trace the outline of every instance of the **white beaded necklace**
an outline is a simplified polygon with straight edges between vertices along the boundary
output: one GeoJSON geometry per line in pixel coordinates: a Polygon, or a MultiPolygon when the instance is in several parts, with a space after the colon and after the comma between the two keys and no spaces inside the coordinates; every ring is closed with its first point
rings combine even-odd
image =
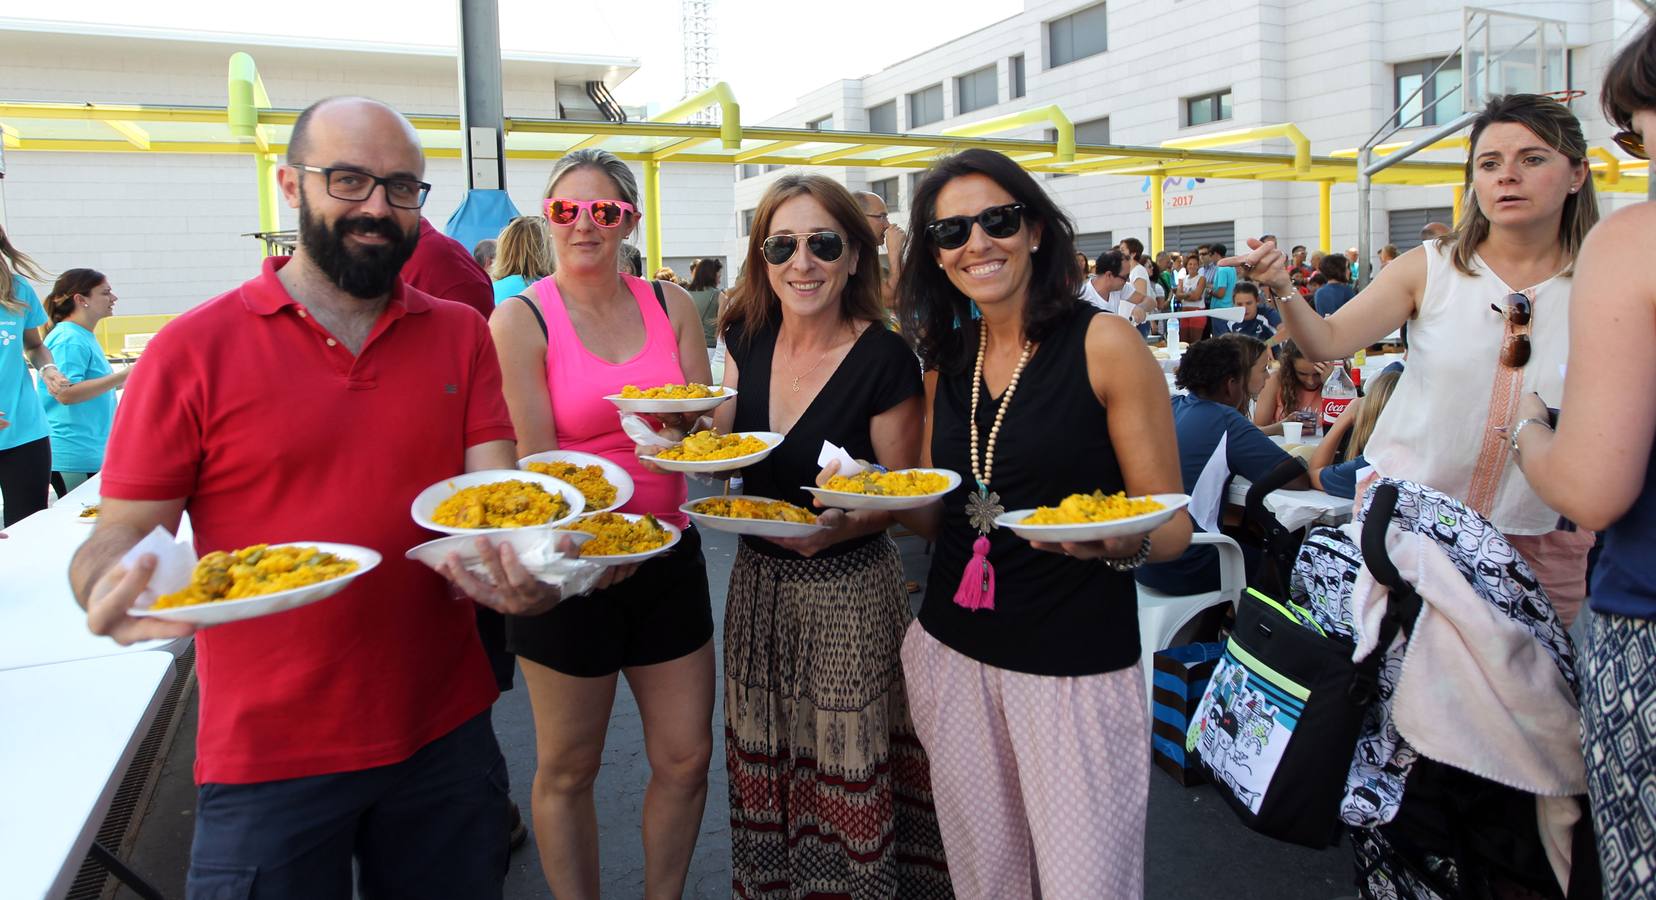
{"type": "Polygon", "coordinates": [[[994,462],[994,454],[999,432],[1023,371],[1030,357],[1033,345],[1031,341],[1025,339],[1020,357],[1002,397],[984,449],[982,469],[979,460],[978,413],[988,335],[987,321],[980,320],[980,341],[977,353],[972,385],[970,419],[970,457],[972,472],[978,488],[977,492],[969,496],[966,510],[970,521],[982,535],[987,535],[995,526],[995,518],[1004,513],[998,494],[988,491],[994,462]]]}

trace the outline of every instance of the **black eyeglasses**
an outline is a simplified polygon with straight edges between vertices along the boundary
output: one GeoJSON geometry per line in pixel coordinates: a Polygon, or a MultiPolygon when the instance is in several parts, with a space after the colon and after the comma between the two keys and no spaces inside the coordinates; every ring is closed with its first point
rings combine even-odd
{"type": "Polygon", "coordinates": [[[1630,131],[1621,131],[1612,136],[1612,140],[1627,153],[1637,158],[1647,160],[1649,159],[1648,153],[1645,147],[1644,140],[1639,132],[1630,131]]]}
{"type": "Polygon", "coordinates": [[[963,246],[969,238],[973,222],[977,223],[989,237],[1002,239],[1010,237],[1021,229],[1024,206],[1020,202],[987,208],[975,215],[963,215],[944,218],[929,223],[925,228],[940,249],[951,250],[963,246]]]}
{"type": "Polygon", "coordinates": [[[1509,368],[1519,369],[1526,366],[1531,356],[1531,343],[1528,328],[1532,319],[1532,303],[1528,296],[1515,291],[1505,298],[1505,308],[1491,303],[1491,308],[1500,313],[1514,330],[1503,343],[1500,358],[1501,364],[1509,368]]]}
{"type": "Polygon", "coordinates": [[[840,258],[844,250],[844,239],[837,233],[830,231],[821,231],[809,233],[773,235],[765,239],[761,246],[764,257],[770,265],[780,266],[788,262],[797,251],[801,238],[805,238],[805,243],[810,253],[823,262],[834,262],[840,258]]]}
{"type": "Polygon", "coordinates": [[[422,207],[431,189],[431,184],[413,179],[395,177],[383,178],[353,169],[334,167],[319,167],[302,164],[291,164],[293,168],[322,175],[326,182],[327,191],[330,196],[345,201],[359,202],[367,200],[378,186],[384,185],[387,202],[392,206],[405,209],[418,209],[422,207]]]}

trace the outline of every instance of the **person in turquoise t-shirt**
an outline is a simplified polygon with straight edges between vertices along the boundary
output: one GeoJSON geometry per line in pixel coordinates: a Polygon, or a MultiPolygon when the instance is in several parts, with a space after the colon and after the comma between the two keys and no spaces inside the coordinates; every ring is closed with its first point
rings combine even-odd
{"type": "MultiPolygon", "coordinates": [[[[1236,268],[1228,266],[1217,266],[1209,288],[1209,309],[1229,308],[1234,306],[1234,289],[1238,281],[1236,268]]],[[[1211,255],[1216,261],[1225,258],[1227,248],[1222,244],[1214,244],[1211,248],[1211,255]]]]}
{"type": "Polygon", "coordinates": [[[52,484],[62,496],[101,469],[116,405],[115,391],[123,385],[131,368],[113,371],[92,331],[99,321],[111,315],[117,299],[106,277],[93,269],[69,269],[58,278],[46,303],[52,326],[45,340],[69,385],[54,394],[41,384],[39,394],[49,426],[52,461],[52,484]]]}
{"type": "Polygon", "coordinates": [[[27,355],[49,390],[60,390],[69,384],[58,371],[50,350],[43,344],[37,329],[47,321],[36,293],[19,272],[44,280],[37,265],[26,255],[16,249],[0,229],[0,502],[3,506],[3,526],[8,526],[46,507],[51,457],[45,417],[24,359],[27,355]]]}

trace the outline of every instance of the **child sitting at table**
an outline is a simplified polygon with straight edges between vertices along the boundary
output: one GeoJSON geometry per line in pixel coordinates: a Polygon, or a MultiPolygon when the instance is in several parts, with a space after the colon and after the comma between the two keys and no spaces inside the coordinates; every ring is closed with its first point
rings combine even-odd
{"type": "MultiPolygon", "coordinates": [[[[1258,395],[1265,383],[1269,354],[1264,343],[1249,336],[1229,334],[1188,346],[1176,372],[1176,384],[1189,394],[1173,396],[1172,400],[1184,492],[1195,495],[1204,476],[1221,478],[1227,483],[1236,475],[1259,481],[1289,457],[1243,415],[1250,399],[1258,395]],[[1222,441],[1223,463],[1208,474],[1208,465],[1221,450],[1222,441]]],[[[1192,544],[1178,559],[1142,566],[1135,575],[1140,583],[1168,594],[1185,595],[1217,590],[1220,579],[1218,551],[1212,546],[1192,544]]],[[[1205,531],[1217,520],[1217,509],[1191,509],[1198,530],[1205,531]]],[[[1249,545],[1242,546],[1250,571],[1258,564],[1258,550],[1249,545]]],[[[1301,474],[1285,487],[1301,490],[1309,486],[1308,476],[1301,474]]],[[[1217,498],[1226,496],[1222,485],[1217,498]]]]}
{"type": "Polygon", "coordinates": [[[1357,473],[1368,465],[1362,455],[1381,413],[1391,397],[1402,371],[1400,363],[1398,369],[1389,367],[1368,383],[1365,395],[1349,404],[1338,418],[1312,456],[1309,477],[1313,487],[1335,496],[1350,499],[1354,498],[1357,473]],[[1344,449],[1344,462],[1334,461],[1348,432],[1351,438],[1344,449]]]}
{"type": "Polygon", "coordinates": [[[1316,363],[1307,358],[1294,342],[1290,340],[1282,342],[1280,359],[1266,382],[1252,413],[1252,421],[1268,435],[1282,435],[1282,421],[1297,421],[1302,423],[1306,434],[1314,434],[1320,414],[1323,383],[1334,367],[1328,363],[1316,363]]]}

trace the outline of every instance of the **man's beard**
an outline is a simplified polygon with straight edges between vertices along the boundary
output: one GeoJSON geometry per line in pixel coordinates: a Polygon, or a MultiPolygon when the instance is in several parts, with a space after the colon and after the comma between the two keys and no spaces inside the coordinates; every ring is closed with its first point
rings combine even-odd
{"type": "Polygon", "coordinates": [[[391,219],[377,219],[363,216],[341,219],[333,226],[313,216],[302,197],[299,211],[300,241],[310,260],[341,289],[359,299],[374,299],[390,293],[402,268],[414,251],[419,239],[419,228],[404,234],[391,219]],[[391,243],[378,246],[347,247],[346,236],[352,233],[385,236],[391,243]]]}

